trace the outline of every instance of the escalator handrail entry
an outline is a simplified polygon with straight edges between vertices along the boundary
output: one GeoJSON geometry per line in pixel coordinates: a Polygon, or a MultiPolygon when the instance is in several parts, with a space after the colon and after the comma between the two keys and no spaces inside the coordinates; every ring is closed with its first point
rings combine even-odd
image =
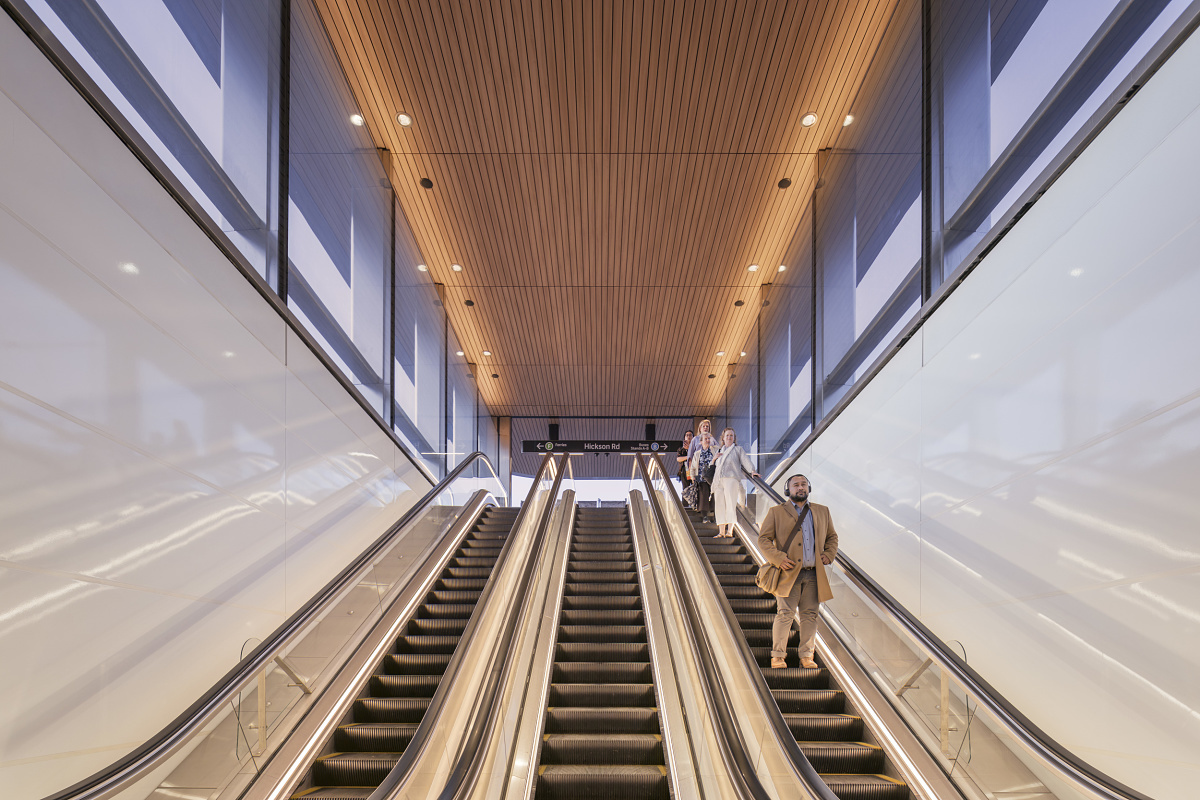
{"type": "MultiPolygon", "coordinates": [[[[1123,784],[1079,758],[1064,747],[1015,707],[985,679],[933,633],[902,604],[864,571],[840,547],[835,560],[871,599],[908,633],[937,665],[955,678],[973,698],[1002,723],[1009,732],[1051,768],[1105,800],[1153,800],[1147,796],[1123,784]]],[[[764,478],[754,476],[743,468],[743,475],[776,503],[787,502],[764,478]]]]}
{"type": "MultiPolygon", "coordinates": [[[[709,588],[723,610],[725,623],[741,658],[746,664],[753,685],[768,712],[774,734],[812,797],[818,800],[837,800],[837,796],[824,782],[800,749],[777,706],[757,663],[737,625],[736,618],[702,549],[699,538],[686,514],[658,454],[652,454],[668,488],[668,493],[677,507],[709,582],[709,588]]],[[[733,783],[743,796],[763,797],[768,796],[745,750],[745,744],[738,731],[731,702],[721,673],[713,662],[709,647],[700,647],[698,655],[701,661],[705,695],[717,714],[718,730],[724,741],[723,758],[733,757],[738,769],[729,771],[742,779],[733,783]]],[[[667,566],[684,599],[684,609],[692,630],[706,637],[706,621],[701,618],[689,585],[679,573],[680,560],[672,539],[667,533],[667,524],[642,453],[636,456],[652,510],[663,534],[662,540],[668,551],[667,566]]]]}
{"type": "Polygon", "coordinates": [[[279,654],[285,649],[339,598],[344,589],[358,580],[362,571],[368,568],[376,556],[393,544],[398,534],[414,521],[445,488],[481,459],[495,472],[494,465],[483,451],[475,451],[469,455],[342,570],[190,706],[142,745],[124,757],[79,782],[48,796],[43,800],[91,800],[109,796],[140,779],[161,765],[217,714],[279,654]]]}
{"type": "MultiPolygon", "coordinates": [[[[569,454],[563,453],[548,497],[542,509],[528,557],[500,633],[497,638],[495,651],[504,655],[494,659],[483,690],[475,701],[476,710],[440,798],[456,797],[473,786],[482,765],[479,751],[494,718],[500,711],[496,698],[502,677],[517,650],[513,645],[517,620],[527,597],[538,555],[547,538],[550,516],[563,479],[569,454]],[[477,712],[488,708],[487,715],[477,712]]],[[[479,609],[487,607],[495,586],[495,576],[502,573],[516,536],[509,536],[500,554],[468,625],[416,732],[396,765],[376,790],[370,795],[369,800],[380,800],[391,797],[402,784],[424,750],[439,720],[446,697],[472,640],[479,634],[479,609]]],[[[513,532],[518,531],[546,470],[553,459],[553,454],[547,453],[532,483],[529,495],[512,527],[513,532]]]]}

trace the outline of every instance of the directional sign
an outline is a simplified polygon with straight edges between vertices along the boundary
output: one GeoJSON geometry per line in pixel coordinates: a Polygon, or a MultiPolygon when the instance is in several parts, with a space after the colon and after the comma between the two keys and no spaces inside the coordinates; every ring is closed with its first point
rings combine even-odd
{"type": "Polygon", "coordinates": [[[682,447],[682,441],[676,440],[643,441],[617,440],[602,441],[566,440],[523,440],[522,452],[528,453],[566,452],[573,453],[635,453],[639,452],[652,453],[674,452],[682,447]]]}

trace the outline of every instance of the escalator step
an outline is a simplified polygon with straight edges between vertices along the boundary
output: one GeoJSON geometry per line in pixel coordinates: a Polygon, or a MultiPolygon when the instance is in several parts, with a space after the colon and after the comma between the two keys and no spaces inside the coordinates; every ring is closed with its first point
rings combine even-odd
{"type": "Polygon", "coordinates": [[[456,556],[451,562],[453,566],[468,568],[492,568],[496,562],[496,557],[476,558],[465,556],[456,556]]]}
{"type": "Polygon", "coordinates": [[[466,619],[470,617],[474,609],[474,604],[468,603],[426,603],[418,609],[417,616],[423,618],[447,618],[466,619]]]}
{"type": "Polygon", "coordinates": [[[649,766],[627,765],[545,765],[539,768],[536,796],[539,800],[611,800],[615,796],[627,800],[639,800],[646,798],[657,800],[667,800],[669,792],[665,766],[649,766]]]}
{"type": "Polygon", "coordinates": [[[454,579],[463,578],[482,578],[486,579],[491,573],[490,568],[466,567],[461,567],[452,565],[447,567],[446,572],[447,577],[454,579]]]}
{"type": "MultiPolygon", "coordinates": [[[[743,629],[743,633],[746,640],[753,650],[760,647],[766,648],[769,652],[773,644],[773,636],[772,629],[743,629]]],[[[797,646],[799,641],[799,631],[793,626],[790,630],[788,636],[788,648],[797,646]]],[[[769,664],[769,653],[768,654],[768,666],[769,664]]]]}
{"type": "Polygon", "coordinates": [[[813,742],[820,741],[854,741],[862,737],[862,721],[860,717],[847,714],[783,714],[792,735],[799,741],[813,742]]]}
{"type": "Polygon", "coordinates": [[[723,588],[727,598],[731,600],[762,600],[768,603],[771,607],[775,607],[775,599],[756,586],[731,586],[723,588]]]}
{"type": "Polygon", "coordinates": [[[630,542],[632,538],[627,534],[610,534],[588,533],[577,532],[574,537],[573,541],[577,544],[624,544],[630,542]]]}
{"type": "Polygon", "coordinates": [[[643,626],[593,625],[561,625],[559,629],[558,642],[565,643],[646,643],[646,630],[643,626]]]}
{"type": "Polygon", "coordinates": [[[387,674],[396,675],[443,675],[452,657],[452,654],[406,654],[389,654],[384,661],[384,667],[387,674]]]}
{"type": "Polygon", "coordinates": [[[575,642],[561,642],[556,646],[555,661],[626,662],[649,662],[649,649],[646,643],[611,642],[607,643],[575,642]]]}
{"type": "Polygon", "coordinates": [[[724,572],[718,573],[718,579],[722,586],[754,586],[757,570],[741,572],[736,573],[728,572],[724,572]]]}
{"type": "Polygon", "coordinates": [[[453,653],[461,637],[453,635],[402,635],[397,643],[397,653],[453,653]]]}
{"type": "MultiPolygon", "coordinates": [[[[718,576],[718,581],[722,581],[726,576],[753,576],[757,574],[758,568],[753,562],[712,562],[711,565],[714,572],[718,576]]],[[[749,582],[752,586],[753,581],[749,582]]]]}
{"type": "Polygon", "coordinates": [[[401,753],[365,752],[336,753],[318,758],[313,765],[312,776],[315,784],[323,786],[378,786],[400,759],[401,753]]]}
{"type": "Polygon", "coordinates": [[[544,736],[541,753],[541,764],[648,764],[663,763],[662,737],[656,734],[598,733],[553,733],[544,736]]]}
{"type": "MultiPolygon", "coordinates": [[[[709,560],[715,566],[718,564],[753,564],[752,560],[748,554],[736,553],[738,554],[709,554],[709,560]]],[[[757,565],[754,566],[755,570],[757,570],[757,565]]]]}
{"type": "Polygon", "coordinates": [[[619,596],[603,595],[577,595],[563,594],[563,609],[578,609],[633,610],[642,608],[640,595],[619,596]]]}
{"type": "Polygon", "coordinates": [[[293,796],[292,800],[369,800],[370,794],[375,791],[377,787],[320,787],[302,792],[293,796]]]}
{"type": "Polygon", "coordinates": [[[354,721],[364,723],[376,722],[393,723],[419,723],[428,709],[430,702],[430,697],[412,698],[388,697],[367,697],[356,700],[354,706],[354,721]]]}
{"type": "Polygon", "coordinates": [[[816,770],[821,773],[875,773],[883,768],[883,750],[878,746],[857,742],[822,742],[799,742],[800,748],[816,770]]]}
{"type": "Polygon", "coordinates": [[[660,729],[657,709],[651,708],[571,707],[552,707],[547,710],[546,721],[546,731],[550,733],[657,733],[660,729]]]}
{"type": "Polygon", "coordinates": [[[442,676],[438,675],[375,675],[370,678],[370,691],[374,697],[432,697],[438,686],[442,676]]]}
{"type": "Polygon", "coordinates": [[[854,775],[828,774],[820,776],[840,800],[909,800],[910,794],[907,785],[884,775],[854,775]]]}
{"type": "Polygon", "coordinates": [[[744,630],[760,628],[771,629],[776,615],[775,613],[747,614],[740,613],[735,615],[739,624],[744,630]]]}
{"type": "Polygon", "coordinates": [[[640,597],[639,589],[637,584],[627,585],[615,585],[607,583],[592,583],[570,582],[565,584],[564,589],[565,595],[579,595],[630,596],[640,597]]]}
{"type": "Polygon", "coordinates": [[[472,578],[468,579],[458,578],[444,578],[439,580],[437,588],[441,590],[453,590],[481,592],[485,587],[487,581],[483,578],[472,578]]]}
{"type": "Polygon", "coordinates": [[[633,553],[634,550],[631,539],[628,543],[597,543],[581,542],[577,541],[572,544],[572,553],[613,552],[633,553]]]}
{"type": "Polygon", "coordinates": [[[644,625],[644,613],[640,610],[596,610],[562,609],[560,617],[560,624],[569,625],[644,625]]]}
{"type": "Polygon", "coordinates": [[[357,723],[341,726],[336,730],[333,747],[343,751],[368,752],[391,752],[402,753],[411,741],[419,725],[415,723],[400,724],[357,723]]]}
{"type": "Polygon", "coordinates": [[[705,541],[704,549],[710,557],[715,554],[732,555],[730,554],[745,555],[745,550],[740,545],[718,544],[711,544],[705,541]]]}
{"type": "Polygon", "coordinates": [[[567,575],[567,582],[596,583],[628,583],[637,581],[637,573],[633,571],[606,570],[602,571],[580,571],[570,570],[567,575]]]}
{"type": "Polygon", "coordinates": [[[763,669],[764,680],[771,689],[789,690],[796,689],[822,689],[830,687],[830,677],[828,672],[825,668],[811,669],[797,667],[781,669],[763,669]]]}
{"type": "Polygon", "coordinates": [[[771,690],[781,712],[785,714],[804,713],[838,713],[845,710],[845,700],[844,695],[840,690],[830,689],[818,689],[816,690],[771,690]]]}
{"type": "Polygon", "coordinates": [[[613,683],[567,683],[561,684],[553,683],[550,688],[548,705],[553,707],[568,706],[645,707],[657,707],[653,684],[613,683]]]}
{"type": "Polygon", "coordinates": [[[594,561],[572,558],[568,563],[568,571],[599,572],[629,572],[634,566],[634,562],[630,561],[594,561]]]}
{"type": "Polygon", "coordinates": [[[624,662],[570,661],[558,661],[553,664],[552,681],[558,684],[578,683],[582,684],[615,683],[649,683],[652,679],[652,670],[649,662],[628,661],[624,662]]]}
{"type": "Polygon", "coordinates": [[[470,604],[472,609],[482,593],[473,591],[457,591],[435,590],[431,592],[433,602],[439,604],[470,604]]]}
{"type": "Polygon", "coordinates": [[[409,621],[407,626],[408,632],[415,635],[426,635],[461,636],[469,620],[467,617],[442,618],[429,618],[417,617],[409,621]]]}

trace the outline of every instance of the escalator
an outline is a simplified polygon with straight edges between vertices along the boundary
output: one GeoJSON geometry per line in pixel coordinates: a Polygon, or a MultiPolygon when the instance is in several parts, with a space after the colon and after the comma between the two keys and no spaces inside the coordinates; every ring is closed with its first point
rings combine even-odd
{"type": "Polygon", "coordinates": [[[354,702],[351,718],[338,727],[323,756],[319,757],[292,798],[321,798],[325,800],[360,800],[369,796],[391,771],[414,736],[458,644],[520,510],[493,506],[486,509],[466,536],[388,654],[377,667],[363,695],[354,702]]]}
{"type": "Polygon", "coordinates": [[[817,669],[799,668],[797,649],[799,630],[794,621],[788,640],[787,669],[770,669],[772,626],[776,611],[776,599],[754,585],[758,565],[739,538],[716,539],[717,525],[701,523],[699,513],[687,512],[750,647],[779,708],[803,753],[834,793],[843,800],[910,800],[908,785],[891,775],[883,749],[863,740],[869,737],[861,720],[822,664],[821,653],[816,653],[817,669]]]}
{"type": "Polygon", "coordinates": [[[626,509],[578,508],[569,553],[535,792],[538,800],[557,798],[668,798],[670,793],[633,542],[626,509]]]}

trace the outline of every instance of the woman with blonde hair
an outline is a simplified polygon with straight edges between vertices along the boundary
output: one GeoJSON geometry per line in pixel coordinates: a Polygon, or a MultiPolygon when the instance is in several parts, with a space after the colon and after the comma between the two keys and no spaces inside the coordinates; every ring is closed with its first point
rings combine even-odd
{"type": "Polygon", "coordinates": [[[721,444],[716,461],[716,466],[712,489],[715,500],[716,520],[719,530],[716,538],[729,538],[733,536],[732,527],[736,517],[737,506],[746,504],[746,493],[742,476],[742,468],[757,477],[758,473],[754,471],[754,465],[742,447],[737,444],[736,433],[732,428],[727,427],[721,433],[721,444]]]}

